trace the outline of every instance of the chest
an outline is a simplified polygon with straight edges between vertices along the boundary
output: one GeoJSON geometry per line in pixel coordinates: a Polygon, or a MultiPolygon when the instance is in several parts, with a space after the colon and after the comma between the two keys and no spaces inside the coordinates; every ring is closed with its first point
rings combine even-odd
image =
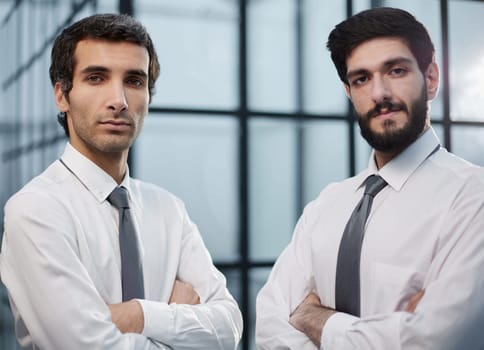
{"type": "MultiPolygon", "coordinates": [[[[72,203],[73,233],[76,238],[78,258],[92,280],[94,286],[106,302],[116,302],[121,300],[121,263],[119,243],[119,221],[118,212],[107,203],[95,203],[89,198],[82,198],[72,203]]],[[[167,221],[165,216],[160,214],[160,210],[137,208],[132,210],[131,215],[136,231],[143,268],[146,297],[151,299],[162,300],[169,298],[171,287],[170,281],[174,281],[177,273],[177,257],[181,248],[181,228],[171,221],[167,221]]]]}
{"type": "MultiPolygon", "coordinates": [[[[402,309],[406,300],[424,287],[427,282],[428,274],[435,256],[452,234],[445,225],[447,213],[451,204],[450,196],[442,195],[432,189],[425,189],[418,195],[413,191],[396,192],[387,188],[376,197],[367,221],[361,252],[360,265],[361,305],[363,314],[372,314],[402,309]]],[[[341,204],[330,207],[316,219],[313,226],[311,252],[316,288],[327,304],[334,307],[336,268],[339,245],[348,219],[355,204],[347,205],[341,204]]]]}

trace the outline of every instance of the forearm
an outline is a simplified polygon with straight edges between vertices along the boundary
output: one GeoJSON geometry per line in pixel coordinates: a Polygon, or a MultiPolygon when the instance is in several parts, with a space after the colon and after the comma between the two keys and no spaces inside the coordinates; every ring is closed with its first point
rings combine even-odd
{"type": "Polygon", "coordinates": [[[9,246],[2,254],[1,278],[9,291],[17,329],[19,336],[25,335],[21,340],[27,344],[32,344],[37,348],[57,350],[70,349],[114,349],[127,350],[142,349],[146,350],[165,349],[161,344],[155,344],[145,336],[137,334],[121,334],[111,320],[107,306],[97,293],[83,269],[77,269],[75,260],[61,264],[53,263],[50,268],[41,263],[36,255],[24,256],[20,259],[13,246],[9,246]]]}
{"type": "Polygon", "coordinates": [[[239,310],[234,300],[211,301],[200,305],[173,304],[169,305],[165,303],[143,300],[141,302],[145,319],[145,324],[143,335],[178,349],[235,349],[242,333],[242,321],[239,310]]]}
{"type": "MultiPolygon", "coordinates": [[[[303,302],[290,317],[289,322],[292,326],[303,333],[315,344],[318,349],[321,345],[321,336],[325,325],[328,320],[336,311],[322,306],[319,303],[319,297],[318,299],[318,303],[313,303],[303,302]]],[[[313,295],[311,293],[305,301],[313,295]]]]}

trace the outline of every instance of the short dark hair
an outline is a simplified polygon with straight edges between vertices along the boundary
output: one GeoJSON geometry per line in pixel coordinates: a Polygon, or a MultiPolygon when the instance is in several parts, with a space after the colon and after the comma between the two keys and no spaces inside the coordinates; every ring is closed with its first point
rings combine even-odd
{"type": "MultiPolygon", "coordinates": [[[[68,96],[72,88],[75,62],[74,54],[78,42],[87,39],[94,39],[105,40],[113,42],[130,42],[145,47],[149,55],[148,85],[150,100],[154,92],[154,86],[160,72],[160,68],[157,55],[152,41],[145,27],[138,21],[132,17],[124,14],[96,14],[80,20],[68,27],[64,29],[54,42],[51,54],[51,65],[49,71],[51,81],[53,86],[58,82],[61,84],[62,91],[68,96]]],[[[58,119],[68,136],[66,119],[61,116],[58,119]]]]}
{"type": "Polygon", "coordinates": [[[327,47],[331,53],[331,57],[336,68],[340,79],[346,84],[348,83],[346,78],[347,70],[346,60],[357,46],[369,40],[382,37],[393,37],[403,39],[416,59],[420,70],[424,73],[434,58],[435,51],[434,46],[426,29],[413,15],[401,9],[386,7],[377,8],[366,10],[352,16],[335,26],[328,38],[327,47]]]}

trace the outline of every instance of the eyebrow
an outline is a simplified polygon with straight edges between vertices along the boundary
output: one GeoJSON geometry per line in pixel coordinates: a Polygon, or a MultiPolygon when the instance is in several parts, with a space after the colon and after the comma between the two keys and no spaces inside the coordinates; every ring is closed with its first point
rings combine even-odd
{"type": "MultiPolygon", "coordinates": [[[[395,65],[402,64],[412,64],[413,60],[407,57],[396,57],[396,58],[388,60],[383,63],[383,69],[387,69],[395,65]]],[[[356,69],[358,70],[349,71],[346,76],[346,80],[348,81],[353,77],[357,75],[365,75],[369,73],[369,70],[365,69],[356,69]]]]}
{"type": "Polygon", "coordinates": [[[107,68],[103,66],[89,66],[81,70],[82,75],[83,74],[87,74],[97,72],[107,72],[111,71],[107,68]]]}
{"type": "MultiPolygon", "coordinates": [[[[88,74],[98,72],[111,72],[109,71],[111,70],[104,66],[88,66],[81,71],[81,74],[88,74]]],[[[134,75],[146,78],[148,77],[147,73],[144,70],[140,69],[132,69],[127,71],[125,75],[134,75]]]]}

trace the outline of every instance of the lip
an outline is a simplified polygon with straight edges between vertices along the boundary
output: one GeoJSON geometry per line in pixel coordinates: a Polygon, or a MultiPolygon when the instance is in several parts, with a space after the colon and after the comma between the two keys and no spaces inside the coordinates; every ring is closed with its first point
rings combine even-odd
{"type": "Polygon", "coordinates": [[[128,122],[123,120],[110,120],[101,122],[99,124],[108,129],[114,131],[125,131],[131,129],[131,123],[128,122]]]}
{"type": "Polygon", "coordinates": [[[387,110],[375,115],[376,120],[377,119],[389,119],[393,117],[398,113],[401,111],[399,110],[387,110]]]}

